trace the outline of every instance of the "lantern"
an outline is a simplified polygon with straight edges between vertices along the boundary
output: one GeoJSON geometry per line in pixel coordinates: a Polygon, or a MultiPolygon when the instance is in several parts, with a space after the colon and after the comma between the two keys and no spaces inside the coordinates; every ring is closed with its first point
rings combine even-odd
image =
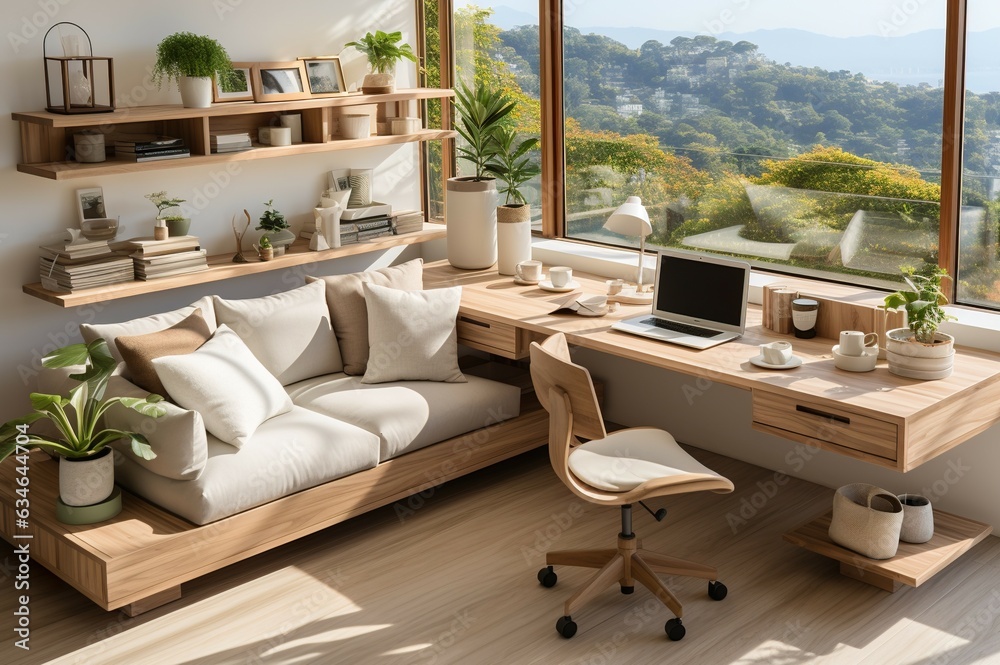
{"type": "Polygon", "coordinates": [[[47,110],[54,113],[67,114],[111,112],[115,110],[113,58],[94,57],[91,40],[85,30],[75,23],[61,22],[52,26],[46,33],[43,41],[47,110]],[[56,28],[63,56],[49,56],[49,36],[56,28]],[[85,39],[88,55],[81,55],[85,39]]]}

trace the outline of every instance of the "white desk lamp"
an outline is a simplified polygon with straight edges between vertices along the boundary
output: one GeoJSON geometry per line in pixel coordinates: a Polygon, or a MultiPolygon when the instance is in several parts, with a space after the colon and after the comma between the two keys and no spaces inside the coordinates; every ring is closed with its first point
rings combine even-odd
{"type": "Polygon", "coordinates": [[[630,196],[622,205],[614,211],[602,227],[607,230],[624,236],[639,236],[640,242],[637,276],[637,284],[634,296],[628,294],[629,302],[640,303],[652,303],[652,293],[643,293],[644,251],[645,237],[652,232],[652,227],[646,210],[638,196],[630,196]]]}

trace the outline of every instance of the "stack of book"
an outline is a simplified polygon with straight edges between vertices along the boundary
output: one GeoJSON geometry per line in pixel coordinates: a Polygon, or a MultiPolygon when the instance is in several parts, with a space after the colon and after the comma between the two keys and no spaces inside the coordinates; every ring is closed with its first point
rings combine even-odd
{"type": "Polygon", "coordinates": [[[392,213],[391,204],[373,203],[369,206],[358,208],[348,208],[342,215],[340,225],[341,246],[356,243],[393,234],[391,218],[392,213]]]}
{"type": "Polygon", "coordinates": [[[190,151],[183,140],[179,138],[149,134],[121,134],[115,137],[115,154],[123,159],[138,162],[144,162],[189,157],[190,151]]]}
{"type": "Polygon", "coordinates": [[[421,211],[400,211],[392,214],[390,219],[393,231],[396,235],[400,235],[414,232],[422,230],[424,221],[424,213],[421,211]]]}
{"type": "Polygon", "coordinates": [[[130,256],[134,264],[135,277],[142,281],[202,271],[208,268],[206,252],[199,245],[199,239],[195,236],[177,236],[158,241],[151,238],[134,238],[124,242],[133,251],[130,256]]]}
{"type": "Polygon", "coordinates": [[[250,136],[248,132],[243,132],[239,133],[219,134],[214,133],[210,134],[211,150],[212,153],[222,153],[237,152],[247,150],[252,147],[250,136]]]}
{"type": "Polygon", "coordinates": [[[113,250],[106,241],[100,241],[42,246],[40,258],[40,275],[42,286],[50,291],[61,292],[72,292],[79,289],[87,288],[134,280],[133,262],[128,256],[113,250]]]}

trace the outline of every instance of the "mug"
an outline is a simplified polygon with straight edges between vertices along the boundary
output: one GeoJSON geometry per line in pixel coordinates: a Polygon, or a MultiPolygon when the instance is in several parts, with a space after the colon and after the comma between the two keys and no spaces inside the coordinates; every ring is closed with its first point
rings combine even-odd
{"type": "Polygon", "coordinates": [[[841,331],[840,336],[839,354],[850,356],[859,356],[863,355],[870,349],[877,349],[879,337],[876,333],[870,333],[866,334],[860,331],[841,331]]]}
{"type": "Polygon", "coordinates": [[[572,280],[572,268],[566,267],[552,267],[549,271],[549,279],[553,287],[558,288],[566,287],[572,280]]]}
{"type": "Polygon", "coordinates": [[[788,342],[780,341],[762,344],[761,343],[760,348],[761,355],[765,362],[774,365],[783,365],[788,363],[792,358],[792,345],[788,342]]]}
{"type": "Polygon", "coordinates": [[[289,127],[271,127],[269,134],[269,141],[272,146],[289,146],[292,142],[292,129],[289,127]]]}
{"type": "Polygon", "coordinates": [[[535,260],[528,260],[518,263],[515,267],[515,276],[519,281],[530,282],[537,282],[541,279],[542,273],[542,262],[535,260]]]}

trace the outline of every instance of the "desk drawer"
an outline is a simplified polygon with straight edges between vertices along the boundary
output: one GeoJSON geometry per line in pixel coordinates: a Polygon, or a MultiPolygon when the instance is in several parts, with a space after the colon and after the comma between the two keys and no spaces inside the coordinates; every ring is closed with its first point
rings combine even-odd
{"type": "Polygon", "coordinates": [[[771,393],[753,390],[753,418],[754,422],[829,445],[830,449],[844,448],[893,461],[897,460],[897,426],[893,423],[858,414],[828,403],[814,403],[771,393]]]}
{"type": "Polygon", "coordinates": [[[528,356],[528,349],[530,342],[525,332],[511,325],[481,320],[460,314],[457,323],[458,342],[469,347],[495,354],[512,359],[520,359],[528,356]]]}

